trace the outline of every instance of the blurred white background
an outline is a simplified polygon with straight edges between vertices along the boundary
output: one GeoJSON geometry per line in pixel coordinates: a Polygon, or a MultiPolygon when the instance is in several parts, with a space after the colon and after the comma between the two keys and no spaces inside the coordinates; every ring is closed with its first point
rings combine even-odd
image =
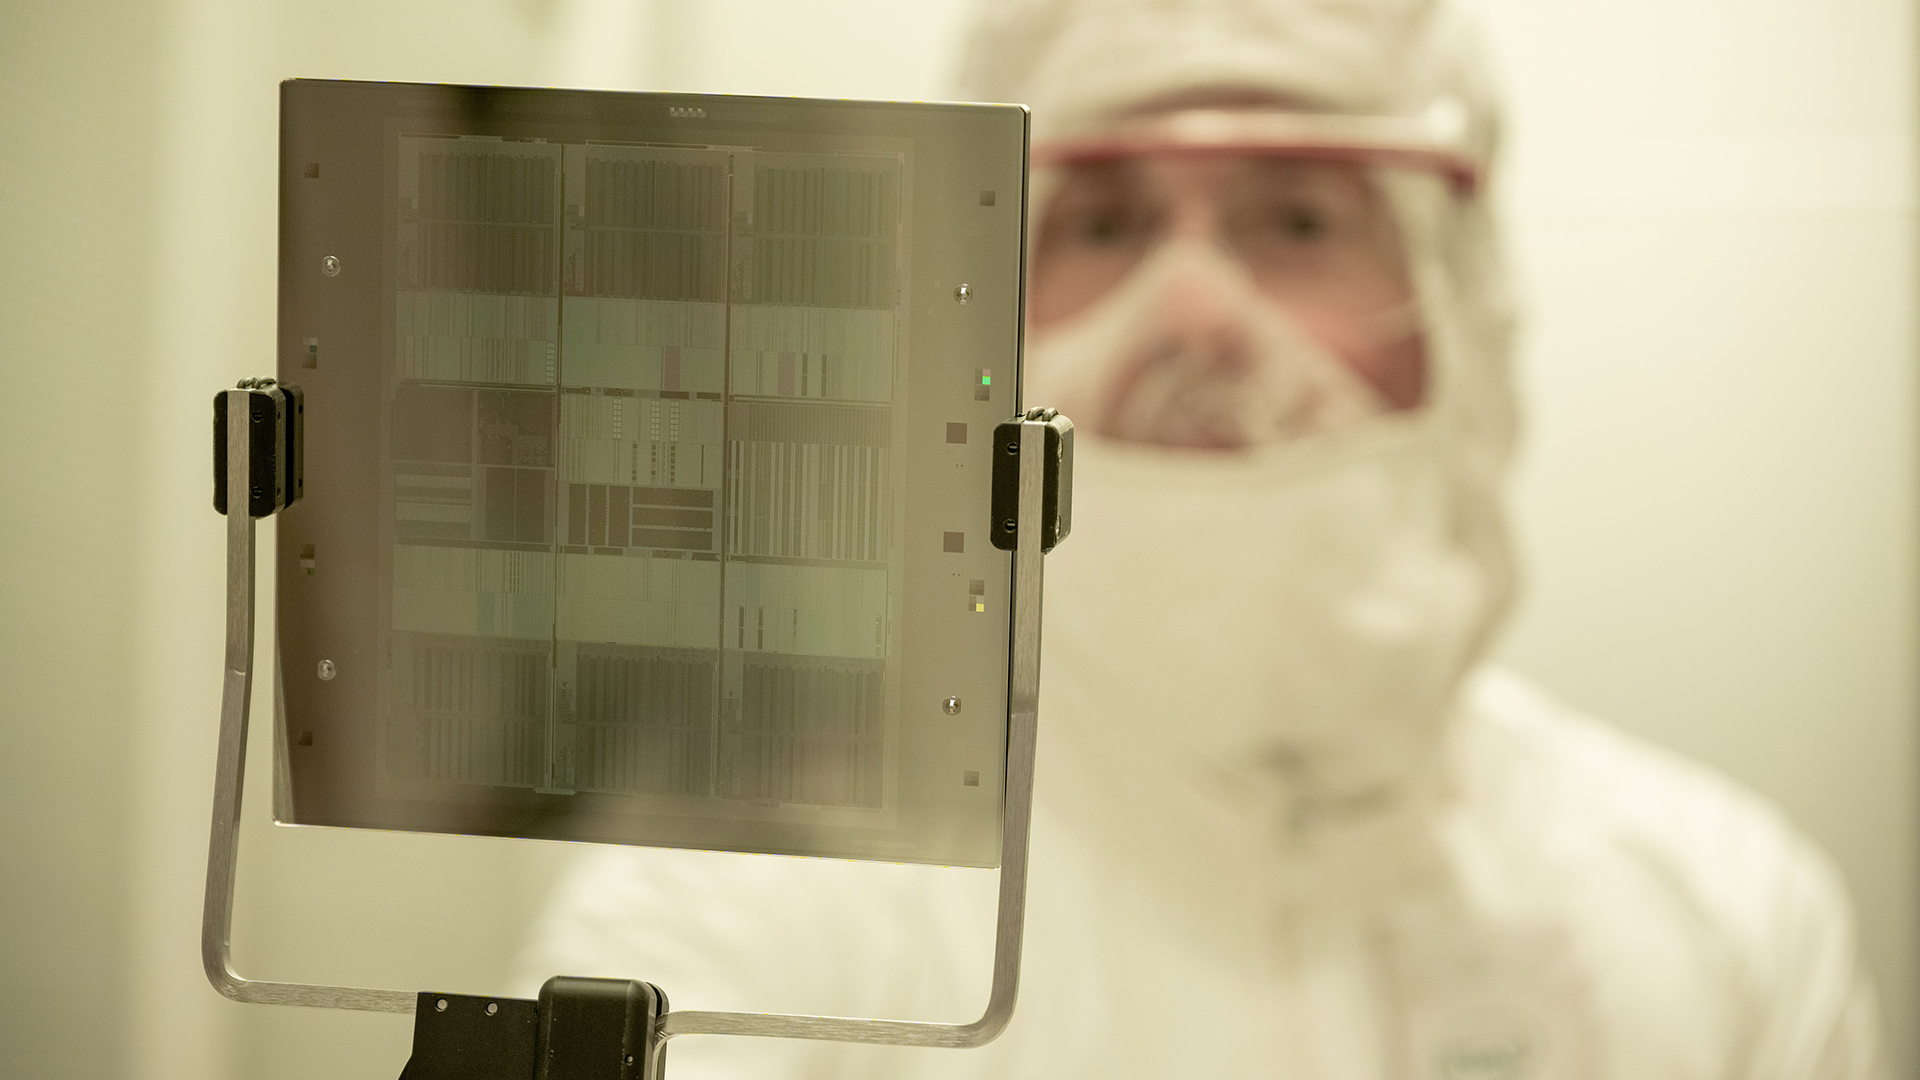
{"type": "MultiPolygon", "coordinates": [[[[9,1077],[393,1078],[407,1057],[409,1018],[233,1005],[208,990],[198,970],[197,937],[221,651],[222,521],[208,507],[208,407],[213,390],[274,365],[277,81],[312,76],[904,98],[946,97],[968,0],[707,0],[332,0],[8,0],[0,54],[0,1046],[9,1077]]],[[[1904,0],[1480,0],[1512,99],[1511,150],[1501,185],[1527,314],[1520,369],[1530,425],[1515,488],[1531,587],[1504,654],[1574,703],[1711,763],[1766,794],[1834,856],[1852,886],[1901,1076],[1914,1076],[1920,921],[1916,722],[1915,17],[1904,0]]],[[[487,992],[503,989],[520,930],[568,852],[560,845],[271,829],[257,779],[243,849],[237,952],[242,971],[270,977],[487,992]]]]}

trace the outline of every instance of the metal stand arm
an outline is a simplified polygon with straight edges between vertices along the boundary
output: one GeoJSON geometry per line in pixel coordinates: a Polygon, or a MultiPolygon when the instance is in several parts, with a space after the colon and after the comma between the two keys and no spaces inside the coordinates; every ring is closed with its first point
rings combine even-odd
{"type": "Polygon", "coordinates": [[[250,379],[242,388],[224,392],[225,506],[227,510],[227,611],[222,706],[202,928],[202,960],[207,977],[217,991],[236,1001],[404,1013],[414,1011],[415,994],[400,991],[257,981],[240,976],[232,967],[230,942],[253,666],[255,550],[255,511],[260,510],[255,453],[259,428],[278,424],[250,379]]]}
{"type": "Polygon", "coordinates": [[[1047,410],[1032,410],[1018,422],[1018,507],[1014,567],[1014,648],[1010,672],[1010,716],[995,954],[989,999],[981,1018],[965,1024],[774,1014],[666,1010],[665,996],[646,984],[612,980],[551,979],[538,1005],[522,1000],[249,980],[233,970],[230,943],[253,663],[255,548],[254,515],[267,516],[276,508],[270,495],[263,505],[257,469],[261,424],[275,422],[252,379],[224,395],[224,503],[227,513],[227,613],[224,682],[202,931],[202,963],[212,987],[235,1001],[416,1014],[416,1054],[406,1080],[456,1075],[444,1069],[455,1057],[504,1063],[513,1057],[478,1051],[475,1032],[516,1045],[515,1018],[541,1017],[535,1048],[538,1080],[595,1080],[602,1075],[657,1080],[668,1038],[692,1034],[723,1034],[958,1048],[977,1047],[997,1037],[1011,1018],[1019,983],[1036,742],[1043,541],[1065,535],[1063,514],[1044,515],[1049,489],[1063,498],[1070,481],[1070,425],[1047,410]],[[625,1015],[643,1017],[640,1043],[651,1052],[622,1056],[614,1073],[567,1064],[549,1020],[577,1005],[584,1010],[611,994],[652,1003],[625,1015]],[[478,1011],[476,1020],[464,1020],[468,1004],[478,1011]]]}

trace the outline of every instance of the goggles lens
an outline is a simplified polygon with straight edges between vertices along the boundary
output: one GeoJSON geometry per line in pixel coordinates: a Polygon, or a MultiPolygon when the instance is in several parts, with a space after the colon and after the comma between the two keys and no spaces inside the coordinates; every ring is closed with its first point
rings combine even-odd
{"type": "Polygon", "coordinates": [[[1425,394],[1426,374],[1419,319],[1399,227],[1369,165],[1282,153],[1168,152],[1102,158],[1056,167],[1054,191],[1041,218],[1030,279],[1029,314],[1039,336],[1097,307],[1158,250],[1174,242],[1199,243],[1237,266],[1256,294],[1282,309],[1302,331],[1372,387],[1387,409],[1418,406],[1425,394]]]}

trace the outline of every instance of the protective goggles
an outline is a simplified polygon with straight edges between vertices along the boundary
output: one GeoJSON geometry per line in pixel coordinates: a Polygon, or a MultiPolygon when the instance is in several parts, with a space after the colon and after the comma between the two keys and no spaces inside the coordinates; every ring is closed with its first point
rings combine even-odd
{"type": "MultiPolygon", "coordinates": [[[[1353,116],[1257,108],[1186,109],[1131,117],[1094,135],[1036,145],[1044,203],[1038,222],[1029,283],[1029,319],[1041,333],[1096,308],[1161,252],[1176,247],[1210,251],[1223,262],[1237,262],[1252,290],[1285,311],[1311,338],[1374,386],[1390,409],[1417,405],[1425,384],[1422,329],[1400,226],[1377,179],[1382,171],[1416,171],[1441,176],[1458,193],[1472,193],[1480,181],[1478,161],[1464,146],[1461,111],[1447,103],[1419,116],[1353,116]]],[[[1183,302],[1190,308],[1197,302],[1190,287],[1183,302]]],[[[1152,300],[1132,295],[1127,304],[1152,300]]]]}

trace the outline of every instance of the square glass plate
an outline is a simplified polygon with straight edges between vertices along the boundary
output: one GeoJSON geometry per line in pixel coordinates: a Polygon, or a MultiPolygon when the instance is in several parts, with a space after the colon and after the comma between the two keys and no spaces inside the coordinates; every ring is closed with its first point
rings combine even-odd
{"type": "Polygon", "coordinates": [[[274,816],[286,823],[501,835],[979,866],[998,865],[1008,711],[1011,557],[988,543],[991,428],[1017,410],[1027,126],[1021,107],[828,101],[296,80],[282,85],[279,379],[305,391],[305,496],[278,519],[277,628],[282,687],[274,816]]]}

